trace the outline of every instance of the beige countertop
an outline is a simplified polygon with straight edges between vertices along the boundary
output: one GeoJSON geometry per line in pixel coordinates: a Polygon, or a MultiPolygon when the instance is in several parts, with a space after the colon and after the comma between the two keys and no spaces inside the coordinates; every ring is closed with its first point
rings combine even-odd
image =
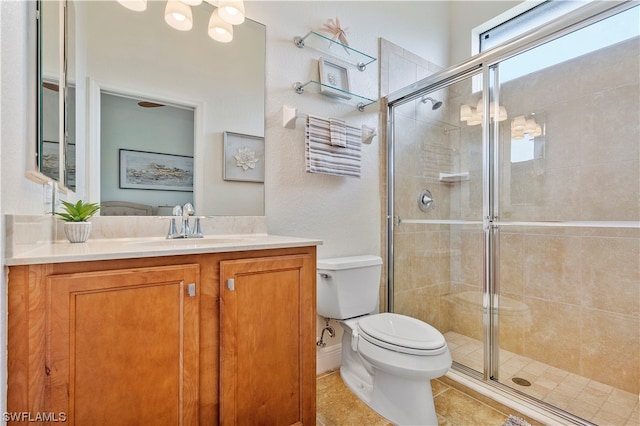
{"type": "Polygon", "coordinates": [[[248,234],[250,235],[218,235],[202,238],[168,240],[164,238],[131,238],[91,239],[85,243],[71,243],[67,241],[58,241],[35,244],[21,247],[19,253],[12,257],[6,259],[6,265],[17,265],[51,263],[103,260],[194,254],[256,250],[307,246],[322,244],[318,240],[281,236],[248,234]]]}
{"type": "Polygon", "coordinates": [[[112,217],[96,218],[90,239],[85,243],[70,243],[60,234],[59,223],[54,219],[35,216],[7,216],[6,221],[7,228],[5,258],[5,265],[19,265],[120,259],[257,250],[285,248],[319,245],[323,242],[317,239],[272,235],[267,234],[263,219],[251,217],[240,221],[236,218],[229,220],[214,218],[208,223],[204,221],[205,238],[173,239],[165,239],[165,229],[168,222],[159,218],[126,219],[119,221],[112,217]],[[121,230],[136,229],[135,235],[122,238],[121,230]],[[145,221],[138,228],[136,221],[145,221]]]}

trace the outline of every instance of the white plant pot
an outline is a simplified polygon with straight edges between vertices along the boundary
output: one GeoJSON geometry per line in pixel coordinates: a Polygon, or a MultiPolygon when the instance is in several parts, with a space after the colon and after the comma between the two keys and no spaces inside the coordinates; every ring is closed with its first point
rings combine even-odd
{"type": "Polygon", "coordinates": [[[72,243],[83,243],[87,241],[89,237],[92,225],[92,222],[64,222],[64,232],[68,239],[72,243]]]}

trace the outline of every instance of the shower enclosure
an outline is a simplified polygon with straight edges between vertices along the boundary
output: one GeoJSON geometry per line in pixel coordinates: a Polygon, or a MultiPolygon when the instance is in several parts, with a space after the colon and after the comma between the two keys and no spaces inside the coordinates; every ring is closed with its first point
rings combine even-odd
{"type": "Polygon", "coordinates": [[[438,73],[388,97],[388,310],[420,318],[444,333],[454,358],[454,369],[576,423],[637,424],[640,377],[640,92],[639,3],[607,3],[592,5],[453,68],[438,73]]]}

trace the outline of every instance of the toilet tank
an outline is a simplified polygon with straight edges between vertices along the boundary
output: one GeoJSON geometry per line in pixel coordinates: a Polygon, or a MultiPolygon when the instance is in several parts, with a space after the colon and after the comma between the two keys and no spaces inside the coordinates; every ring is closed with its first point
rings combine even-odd
{"type": "Polygon", "coordinates": [[[379,306],[379,299],[380,277],[382,261],[381,257],[370,255],[322,259],[317,260],[317,312],[321,317],[336,319],[345,319],[376,312],[379,306]]]}

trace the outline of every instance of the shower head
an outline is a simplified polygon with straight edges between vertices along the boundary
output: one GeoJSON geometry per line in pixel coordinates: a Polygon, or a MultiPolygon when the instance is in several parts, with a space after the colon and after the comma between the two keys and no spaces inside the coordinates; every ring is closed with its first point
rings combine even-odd
{"type": "Polygon", "coordinates": [[[432,110],[436,110],[440,108],[443,104],[443,102],[442,101],[438,101],[430,97],[423,96],[421,102],[426,104],[428,100],[429,101],[432,103],[432,110]]]}

